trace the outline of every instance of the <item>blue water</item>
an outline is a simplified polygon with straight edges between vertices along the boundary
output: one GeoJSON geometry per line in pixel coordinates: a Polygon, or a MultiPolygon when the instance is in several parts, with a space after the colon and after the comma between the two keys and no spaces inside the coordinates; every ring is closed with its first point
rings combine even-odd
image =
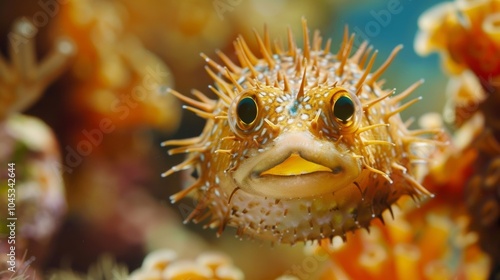
{"type": "Polygon", "coordinates": [[[383,76],[387,81],[385,85],[386,88],[396,88],[397,92],[400,92],[417,80],[423,78],[425,82],[411,97],[422,96],[423,100],[404,112],[403,117],[416,116],[429,111],[442,112],[445,96],[444,92],[448,78],[442,71],[437,53],[426,57],[418,56],[413,47],[414,39],[418,29],[418,18],[425,10],[442,1],[430,0],[373,0],[369,1],[352,1],[353,4],[345,6],[336,14],[336,18],[332,19],[330,26],[325,30],[330,36],[340,39],[343,32],[344,25],[348,24],[350,32],[354,32],[361,37],[365,37],[379,52],[376,62],[376,66],[381,65],[393,48],[402,43],[404,47],[390,67],[383,76]]]}

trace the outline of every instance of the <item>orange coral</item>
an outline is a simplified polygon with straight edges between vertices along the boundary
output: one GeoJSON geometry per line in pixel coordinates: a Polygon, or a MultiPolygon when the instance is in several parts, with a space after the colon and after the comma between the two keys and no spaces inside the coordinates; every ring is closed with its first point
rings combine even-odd
{"type": "Polygon", "coordinates": [[[223,254],[216,252],[206,252],[199,255],[194,261],[190,260],[179,260],[175,252],[167,249],[163,249],[151,253],[145,258],[141,268],[132,273],[131,280],[140,280],[151,279],[160,280],[164,279],[175,280],[189,279],[198,280],[238,280],[243,279],[243,273],[237,268],[233,266],[231,259],[223,254]]]}
{"type": "MultiPolygon", "coordinates": [[[[455,150],[455,154],[448,158],[448,165],[463,166],[462,170],[468,169],[472,176],[470,180],[461,173],[460,190],[465,189],[467,207],[472,218],[471,229],[479,233],[481,247],[492,256],[497,265],[500,263],[500,246],[498,246],[498,233],[500,229],[500,216],[497,212],[500,207],[500,181],[496,179],[500,174],[500,170],[497,166],[500,153],[500,116],[497,111],[500,101],[500,15],[500,0],[457,0],[453,2],[438,4],[422,15],[419,21],[420,30],[415,41],[416,50],[421,54],[427,54],[432,51],[438,51],[442,56],[446,70],[459,77],[452,77],[449,87],[451,110],[446,111],[445,117],[458,126],[468,126],[472,123],[475,127],[470,135],[457,135],[456,139],[471,138],[470,144],[462,149],[455,150]],[[472,152],[475,159],[457,162],[452,158],[459,158],[472,152]]],[[[437,177],[435,172],[431,178],[435,180],[437,177]]],[[[454,179],[448,179],[449,184],[454,179]]]]}
{"type": "Polygon", "coordinates": [[[108,119],[118,128],[134,127],[142,125],[147,125],[167,131],[172,131],[176,129],[180,118],[180,111],[176,100],[169,95],[164,93],[162,89],[172,85],[173,78],[168,67],[154,54],[143,47],[138,38],[124,29],[127,16],[127,10],[117,2],[87,0],[85,1],[70,1],[62,7],[56,33],[65,35],[72,38],[78,46],[78,51],[71,69],[72,82],[70,91],[67,95],[69,99],[67,110],[76,116],[85,116],[84,123],[98,127],[101,120],[108,119]]]}
{"type": "Polygon", "coordinates": [[[434,51],[441,51],[446,69],[452,73],[459,73],[466,69],[470,69],[481,79],[487,80],[498,76],[500,72],[500,2],[495,0],[457,0],[453,2],[446,2],[435,6],[422,15],[419,20],[420,31],[417,36],[415,44],[417,52],[424,54],[434,51]]]}
{"type": "Polygon", "coordinates": [[[483,249],[487,252],[492,255],[495,260],[500,260],[500,241],[498,238],[500,235],[500,228],[498,224],[500,220],[500,156],[497,156],[480,166],[480,171],[474,175],[468,184],[467,191],[467,205],[472,216],[471,229],[479,232],[481,237],[480,242],[483,249]]]}
{"type": "Polygon", "coordinates": [[[500,2],[495,0],[458,0],[439,4],[422,14],[419,20],[419,30],[415,42],[415,50],[422,55],[426,55],[432,52],[439,52],[442,58],[445,70],[454,75],[460,75],[459,78],[453,78],[450,82],[450,86],[448,90],[452,95],[448,102],[454,103],[455,116],[447,115],[447,119],[459,126],[471,116],[478,108],[480,103],[484,102],[487,94],[492,93],[499,88],[500,70],[500,2]],[[472,71],[476,77],[471,76],[467,71],[472,71]],[[484,86],[482,91],[478,85],[484,86]]]}
{"type": "Polygon", "coordinates": [[[403,211],[398,208],[393,208],[394,213],[384,212],[385,226],[380,220],[373,223],[369,233],[365,231],[349,234],[345,243],[334,239],[333,243],[323,244],[322,248],[330,254],[331,261],[325,270],[321,279],[453,279],[457,277],[461,279],[486,279],[490,262],[485,254],[480,251],[477,245],[477,235],[466,231],[468,220],[463,208],[457,210],[449,204],[443,204],[443,201],[434,201],[417,210],[407,201],[399,201],[403,211]]]}
{"type": "Polygon", "coordinates": [[[10,64],[0,54],[0,161],[5,168],[0,173],[0,196],[6,199],[1,204],[5,207],[0,216],[5,226],[0,229],[0,252],[1,256],[0,274],[6,274],[13,279],[29,276],[37,280],[35,270],[44,263],[53,236],[58,229],[66,210],[65,190],[60,167],[60,155],[55,135],[47,125],[37,118],[21,114],[38,100],[43,94],[47,86],[63,72],[74,52],[74,45],[68,40],[59,38],[53,51],[38,64],[36,60],[34,32],[35,26],[24,17],[15,21],[9,34],[10,44],[10,64]]]}
{"type": "Polygon", "coordinates": [[[18,113],[27,109],[39,99],[47,86],[57,77],[61,74],[67,65],[71,56],[74,55],[75,47],[71,41],[58,37],[58,41],[53,51],[39,63],[36,62],[35,46],[33,33],[36,27],[25,18],[21,18],[14,23],[10,36],[10,47],[9,51],[12,62],[10,66],[0,54],[0,120],[5,118],[14,113],[18,113]]]}

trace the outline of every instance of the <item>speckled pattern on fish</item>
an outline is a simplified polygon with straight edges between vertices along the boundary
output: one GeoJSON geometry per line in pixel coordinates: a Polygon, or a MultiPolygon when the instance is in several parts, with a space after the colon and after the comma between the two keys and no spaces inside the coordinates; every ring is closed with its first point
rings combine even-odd
{"type": "Polygon", "coordinates": [[[371,219],[377,218],[403,195],[409,195],[417,199],[432,196],[418,181],[417,170],[428,163],[429,155],[436,143],[434,130],[408,130],[408,124],[401,120],[399,113],[419,100],[419,97],[400,105],[402,100],[415,90],[423,81],[418,81],[396,96],[393,89],[383,89],[384,81],[378,80],[402,47],[396,47],[384,63],[372,72],[377,53],[365,42],[354,52],[354,35],[349,36],[347,29],[338,54],[330,53],[331,39],[324,46],[318,30],[314,33],[310,42],[307,23],[302,19],[304,45],[302,49],[297,47],[289,29],[287,48],[276,42],[272,47],[267,30],[262,38],[256,33],[256,39],[260,48],[259,54],[254,54],[240,35],[234,42],[239,66],[220,51],[221,64],[202,54],[208,65],[206,69],[215,82],[210,88],[220,99],[214,101],[195,89],[193,93],[197,100],[189,98],[173,90],[169,92],[188,104],[185,108],[208,120],[200,137],[163,142],[165,146],[176,145],[181,147],[170,149],[169,154],[188,153],[185,161],[165,172],[164,177],[181,170],[196,171],[196,182],[170,198],[174,203],[189,194],[198,201],[196,208],[187,219],[197,222],[208,219],[208,227],[217,228],[219,235],[227,225],[238,228],[236,234],[281,243],[292,243],[344,236],[346,232],[369,227],[371,219]]]}

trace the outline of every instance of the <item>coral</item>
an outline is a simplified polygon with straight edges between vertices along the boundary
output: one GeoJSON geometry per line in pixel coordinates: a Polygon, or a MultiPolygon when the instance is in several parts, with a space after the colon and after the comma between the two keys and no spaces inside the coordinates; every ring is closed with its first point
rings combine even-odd
{"type": "Polygon", "coordinates": [[[460,127],[467,121],[474,116],[474,115],[480,108],[478,104],[483,103],[487,95],[476,76],[470,70],[465,70],[461,73],[450,77],[446,90],[447,100],[443,114],[444,119],[449,123],[453,123],[456,127],[460,127]]]}
{"type": "Polygon", "coordinates": [[[34,37],[35,29],[34,25],[25,18],[21,18],[13,24],[12,30],[9,34],[9,49],[11,60],[10,66],[0,53],[0,120],[4,119],[14,113],[23,112],[37,101],[41,96],[48,84],[61,74],[69,62],[69,58],[75,54],[75,47],[72,42],[64,38],[60,38],[51,53],[39,63],[36,62],[36,56],[34,44],[34,37]]]}
{"type": "Polygon", "coordinates": [[[495,260],[500,260],[500,239],[498,238],[500,235],[500,155],[487,161],[483,161],[483,165],[477,167],[479,171],[472,177],[467,186],[466,201],[472,217],[471,221],[471,229],[478,232],[481,237],[479,241],[483,250],[492,255],[495,260]]]}
{"type": "Polygon", "coordinates": [[[12,267],[9,263],[9,256],[0,250],[1,253],[0,258],[0,279],[17,280],[41,280],[43,279],[37,269],[32,266],[32,263],[37,260],[35,257],[31,257],[27,258],[27,253],[26,251],[22,257],[16,259],[15,271],[12,273],[12,267]]]}
{"type": "MultiPolygon", "coordinates": [[[[473,146],[474,142],[482,131],[484,120],[480,115],[475,114],[472,118],[463,124],[460,128],[455,130],[453,134],[449,133],[441,133],[441,140],[444,144],[434,151],[433,160],[430,165],[429,169],[425,175],[422,183],[426,188],[436,196],[442,196],[446,198],[444,202],[457,201],[463,201],[464,193],[464,184],[474,172],[473,166],[478,156],[478,152],[473,146]],[[453,176],[448,175],[453,173],[453,176]]],[[[423,128],[444,130],[443,125],[443,119],[438,113],[429,113],[422,116],[419,121],[420,124],[423,128]]]]}
{"type": "MultiPolygon", "coordinates": [[[[174,71],[192,71],[201,67],[203,63],[198,56],[200,48],[208,50],[223,46],[229,42],[235,26],[219,19],[213,8],[214,1],[204,1],[190,0],[184,1],[166,0],[150,0],[139,3],[135,1],[125,0],[123,4],[129,11],[128,29],[138,35],[145,43],[149,45],[172,65],[176,66],[174,71]]],[[[189,74],[186,78],[179,75],[178,79],[188,79],[189,83],[196,83],[189,74]]]]}
{"type": "MultiPolygon", "coordinates": [[[[475,125],[472,134],[464,138],[471,138],[470,144],[457,151],[450,159],[473,153],[473,160],[469,157],[468,169],[471,177],[462,178],[460,189],[465,190],[466,204],[471,216],[471,229],[479,234],[479,242],[482,248],[492,256],[494,263],[500,264],[500,246],[498,242],[498,234],[500,230],[500,219],[497,212],[500,204],[500,182],[495,178],[500,177],[500,168],[498,168],[498,158],[500,154],[500,116],[498,112],[500,101],[500,2],[495,0],[458,0],[439,4],[425,12],[419,19],[419,30],[415,42],[416,51],[423,55],[436,51],[440,53],[446,70],[452,75],[448,89],[449,93],[449,105],[444,116],[458,127],[475,125]]],[[[449,164],[457,163],[452,159],[449,164]]],[[[464,165],[463,160],[459,165],[464,165]]]]}
{"type": "Polygon", "coordinates": [[[231,259],[223,254],[216,252],[206,252],[201,254],[194,260],[179,260],[175,251],[167,249],[160,249],[147,255],[140,269],[133,272],[130,276],[131,280],[180,280],[184,279],[211,280],[239,280],[244,278],[243,273],[237,268],[233,266],[231,259]]]}
{"type": "MultiPolygon", "coordinates": [[[[10,241],[0,243],[0,254],[17,263],[12,267],[17,268],[16,273],[8,275],[14,279],[23,279],[29,275],[35,279],[37,269],[45,262],[52,237],[58,229],[66,211],[65,191],[62,176],[58,142],[52,130],[43,122],[37,118],[20,114],[38,101],[48,84],[61,74],[75,50],[73,44],[65,39],[60,39],[55,48],[43,61],[37,64],[34,42],[35,27],[24,17],[15,22],[9,35],[11,62],[10,66],[0,54],[0,163],[5,167],[9,166],[9,172],[6,167],[0,173],[0,178],[4,183],[0,187],[2,197],[8,198],[9,210],[2,211],[0,218],[5,221],[9,218],[16,218],[13,222],[9,219],[8,224],[14,224],[13,228],[5,226],[0,229],[1,237],[10,241]],[[17,253],[13,256],[6,256],[12,252],[17,253]]],[[[2,261],[1,271],[6,262],[2,261]]],[[[3,204],[7,209],[7,203],[3,204]]]]}
{"type": "Polygon", "coordinates": [[[66,255],[71,256],[78,264],[76,269],[84,269],[104,251],[114,254],[118,259],[132,263],[142,258],[140,252],[153,225],[163,224],[161,220],[177,221],[160,209],[159,202],[151,197],[152,188],[157,185],[158,146],[154,138],[154,133],[171,133],[176,130],[180,122],[181,110],[177,100],[163,91],[164,87],[173,86],[173,77],[168,67],[157,55],[145,48],[141,41],[126,27],[129,19],[126,8],[118,1],[68,1],[62,6],[50,29],[52,36],[68,36],[74,41],[78,49],[65,80],[58,84],[58,90],[64,92],[59,101],[63,105],[58,115],[64,116],[56,121],[62,141],[65,177],[68,186],[69,217],[62,231],[53,262],[57,263],[66,255]],[[75,243],[75,239],[93,240],[93,247],[76,242],[75,246],[66,246],[75,243]],[[142,214],[148,215],[148,219],[137,218],[142,214]]]}
{"type": "Polygon", "coordinates": [[[89,268],[86,274],[79,273],[69,270],[59,270],[49,273],[47,279],[52,280],[86,280],[90,279],[109,280],[123,280],[130,279],[128,271],[126,267],[121,264],[117,263],[111,256],[107,255],[103,255],[89,268]]]}
{"type": "MultiPolygon", "coordinates": [[[[292,43],[289,49],[281,47],[279,36],[275,45],[263,38],[264,46],[257,40],[236,39],[236,52],[228,52],[237,33],[246,38],[253,36],[251,28],[269,24],[268,32],[273,36],[288,23],[295,32],[301,28],[297,16],[306,15],[313,25],[348,19],[344,14],[344,6],[358,6],[360,2],[321,0],[312,5],[303,1],[221,0],[80,0],[60,1],[24,1],[23,14],[39,15],[44,11],[51,17],[49,26],[37,27],[43,36],[39,40],[56,42],[55,48],[36,64],[32,27],[26,18],[17,22],[9,35],[10,61],[0,55],[0,163],[15,161],[18,167],[19,251],[25,251],[26,259],[18,259],[18,274],[10,275],[5,269],[5,243],[0,243],[0,278],[12,276],[16,279],[41,279],[40,264],[46,263],[45,253],[53,255],[44,269],[68,265],[68,269],[48,274],[48,279],[82,280],[87,279],[243,279],[243,272],[248,279],[272,279],[291,267],[290,263],[302,260],[302,245],[273,247],[232,239],[254,229],[226,229],[221,239],[193,233],[176,216],[206,218],[197,214],[202,206],[217,208],[210,201],[199,207],[190,200],[182,200],[172,211],[165,200],[182,186],[190,186],[189,175],[204,177],[202,170],[178,173],[159,183],[158,173],[166,166],[157,146],[158,137],[151,127],[170,133],[178,129],[181,107],[166,88],[176,86],[180,91],[205,86],[210,77],[201,73],[206,62],[219,79],[207,98],[232,99],[239,86],[246,87],[260,79],[254,76],[243,82],[232,80],[237,72],[252,76],[252,70],[261,71],[267,62],[264,52],[291,59],[296,74],[290,79],[277,78],[280,88],[307,88],[315,82],[300,83],[303,74],[313,74],[320,62],[296,59],[306,53],[306,43],[301,50],[292,43]],[[65,172],[70,211],[55,244],[49,244],[66,210],[61,172],[65,172]],[[200,51],[211,52],[218,47],[224,54],[221,65],[229,67],[228,73],[207,56],[197,57],[200,51]],[[34,105],[28,113],[38,115],[53,127],[62,142],[58,145],[50,128],[34,118],[16,114],[24,111],[34,105]],[[48,91],[41,103],[36,104],[49,84],[62,74],[67,65],[71,70],[48,91]],[[144,252],[150,252],[140,269],[130,275],[125,267],[114,260],[137,268],[144,252]],[[228,253],[233,259],[219,253],[201,253],[210,247],[228,253]],[[105,250],[114,256],[95,261],[105,250]],[[254,56],[248,49],[265,49],[254,56]],[[104,130],[100,129],[103,120],[110,125],[104,130]],[[237,58],[238,67],[227,62],[237,58]]],[[[377,152],[362,154],[365,159],[374,159],[362,171],[381,179],[373,189],[378,191],[384,175],[395,181],[407,175],[419,182],[427,168],[428,149],[436,142],[412,142],[421,132],[448,145],[433,148],[430,175],[423,178],[422,186],[437,197],[418,209],[399,200],[401,210],[385,205],[394,211],[395,219],[377,209],[339,213],[325,220],[354,226],[356,233],[337,232],[347,243],[336,237],[332,244],[322,241],[322,247],[303,260],[318,260],[318,270],[306,275],[310,279],[384,278],[485,278],[489,267],[488,258],[478,250],[478,245],[498,260],[498,150],[498,97],[497,40],[484,40],[482,36],[495,33],[497,18],[486,20],[484,32],[475,32],[483,12],[498,11],[498,1],[455,1],[454,16],[445,17],[450,24],[426,29],[433,42],[450,42],[443,45],[450,50],[448,67],[458,74],[449,82],[446,119],[460,127],[453,137],[437,133],[443,128],[438,117],[426,115],[422,130],[408,131],[411,120],[404,123],[392,115],[389,129],[408,139],[393,141],[383,126],[367,130],[354,140],[367,142],[377,152]],[[409,156],[386,169],[373,163],[395,157],[379,155],[393,146],[409,156]],[[474,23],[461,29],[451,25],[464,20],[474,23]],[[464,196],[471,216],[465,215],[464,196]],[[483,68],[484,61],[490,62],[491,69],[483,68]],[[481,6],[484,2],[491,6],[489,11],[481,6]],[[355,225],[366,218],[375,220],[355,225]],[[464,193],[464,183],[472,176],[464,193]],[[452,35],[455,29],[464,34],[452,35]],[[477,35],[479,39],[466,46],[477,35]],[[376,219],[385,219],[386,226],[376,219]]],[[[378,112],[399,112],[403,98],[381,89],[383,80],[370,86],[380,100],[372,103],[366,98],[361,100],[365,116],[378,112]],[[392,108],[380,105],[396,98],[392,108]]],[[[334,100],[347,106],[329,104],[310,126],[331,122],[339,126],[351,123],[348,110],[338,115],[331,111],[336,107],[349,108],[348,94],[334,100]]],[[[233,214],[242,215],[252,206],[250,217],[292,215],[297,213],[275,211],[287,199],[270,199],[271,205],[240,204],[233,214]]],[[[189,108],[219,124],[240,114],[236,104],[251,105],[251,96],[234,101],[231,112],[213,118],[204,110],[213,103],[194,90],[201,102],[188,101],[203,108],[189,108]]],[[[233,119],[224,127],[237,130],[235,138],[223,138],[226,146],[203,155],[224,158],[229,150],[253,123],[233,119]]],[[[300,158],[294,153],[280,168],[270,168],[265,175],[293,176],[300,158]]],[[[352,69],[349,52],[358,48],[349,36],[337,54],[329,54],[339,62],[347,60],[344,76],[352,69]]],[[[353,189],[347,197],[361,197],[360,207],[378,201],[365,189],[353,189]]],[[[358,55],[360,70],[368,69],[375,58],[360,50],[358,55]]],[[[188,137],[198,130],[195,122],[180,127],[178,137],[188,137]]],[[[309,51],[321,53],[319,33],[315,33],[309,51]]],[[[242,190],[236,190],[225,197],[229,204],[240,201],[242,190]]],[[[6,1],[0,5],[0,11],[13,14],[12,6],[23,6],[6,1]]],[[[320,223],[324,217],[312,214],[301,212],[303,219],[320,223]]],[[[378,70],[367,74],[366,80],[379,76],[390,63],[391,58],[378,70]]],[[[307,279],[291,270],[278,279],[307,279]]],[[[204,147],[194,145],[173,150],[197,153],[204,147]]],[[[277,121],[269,119],[263,125],[267,131],[276,131],[277,121]]],[[[271,232],[272,224],[260,227],[256,219],[256,231],[271,232]]],[[[306,170],[325,171],[308,161],[306,170]]],[[[344,144],[348,134],[343,134],[335,141],[344,144]]],[[[367,11],[365,6],[360,11],[373,15],[375,11],[367,11]]],[[[428,193],[417,183],[413,183],[421,192],[428,193]]],[[[2,184],[0,196],[6,195],[2,184]]],[[[407,90],[408,95],[419,82],[407,90]]],[[[318,239],[324,235],[322,227],[318,239]]]]}
{"type": "MultiPolygon", "coordinates": [[[[499,104],[495,102],[485,102],[486,96],[491,94],[498,95],[500,76],[500,4],[494,0],[457,0],[453,2],[447,2],[436,5],[420,16],[419,21],[420,30],[415,40],[415,50],[422,55],[426,55],[432,52],[439,52],[442,58],[445,70],[452,75],[461,75],[458,82],[453,78],[450,82],[450,90],[453,95],[448,102],[455,103],[458,116],[450,118],[456,125],[460,125],[477,110],[480,104],[499,104]],[[478,85],[482,85],[484,90],[478,89],[478,85]],[[469,72],[474,73],[476,81],[469,72]]],[[[500,129],[497,119],[495,129],[500,129]]],[[[493,113],[488,115],[493,117],[493,113]]]]}
{"type": "MultiPolygon", "coordinates": [[[[237,32],[243,32],[244,37],[253,36],[252,29],[264,23],[269,23],[270,34],[281,32],[290,22],[294,30],[300,30],[300,23],[294,21],[301,16],[309,17],[313,24],[325,23],[330,15],[331,6],[337,5],[330,1],[316,1],[314,5],[310,5],[306,2],[294,1],[271,2],[259,0],[238,1],[216,0],[212,1],[188,0],[180,2],[173,0],[149,0],[140,2],[126,0],[121,1],[128,10],[128,19],[126,27],[140,38],[146,45],[157,53],[171,65],[175,65],[174,71],[180,74],[176,78],[176,83],[186,83],[192,88],[201,83],[190,78],[201,70],[204,62],[197,57],[200,51],[211,51],[216,48],[225,49],[232,46],[232,39],[237,32]]],[[[252,47],[257,47],[253,42],[249,42],[252,47]]]]}
{"type": "Polygon", "coordinates": [[[468,69],[474,72],[482,82],[487,82],[497,78],[500,73],[500,56],[498,56],[500,49],[500,3],[495,0],[457,0],[453,2],[445,2],[437,5],[420,16],[419,25],[420,30],[415,41],[415,47],[418,53],[425,55],[434,51],[440,52],[446,70],[454,75],[468,69]]]}
{"type": "MultiPolygon", "coordinates": [[[[15,208],[15,215],[17,222],[16,249],[20,252],[27,251],[29,257],[36,256],[38,265],[42,261],[50,242],[51,237],[57,230],[66,211],[66,205],[64,185],[60,168],[60,156],[56,139],[51,130],[42,122],[36,118],[20,115],[13,115],[0,124],[0,144],[1,148],[0,161],[5,166],[9,163],[15,163],[15,180],[14,187],[16,191],[15,208]]],[[[7,184],[2,184],[0,190],[3,197],[7,197],[7,184]]],[[[7,170],[0,172],[0,179],[7,181],[7,170]]],[[[2,220],[6,220],[7,211],[2,211],[1,216],[2,220]]],[[[8,235],[7,228],[3,227],[0,231],[8,235]]]]}
{"type": "Polygon", "coordinates": [[[77,122],[77,126],[73,123],[69,129],[84,127],[98,127],[103,119],[108,119],[118,129],[132,128],[147,126],[169,132],[175,131],[180,120],[180,110],[176,99],[164,92],[163,88],[172,86],[173,80],[170,70],[164,62],[156,55],[145,48],[137,37],[125,29],[127,10],[118,2],[108,1],[84,0],[86,1],[70,1],[65,5],[61,7],[61,12],[57,22],[54,26],[54,34],[71,37],[78,47],[78,52],[71,67],[70,83],[67,84],[66,105],[65,112],[77,122]]]}
{"type": "Polygon", "coordinates": [[[486,279],[490,264],[488,257],[479,250],[477,243],[477,235],[466,231],[469,220],[462,206],[458,210],[455,206],[435,200],[416,210],[412,204],[404,201],[399,202],[401,208],[395,207],[392,212],[386,211],[383,216],[384,225],[381,221],[374,222],[369,233],[365,231],[349,234],[345,243],[336,238],[332,243],[323,244],[316,250],[325,250],[330,254],[331,262],[325,268],[322,279],[456,279],[486,279]]]}
{"type": "MultiPolygon", "coordinates": [[[[152,249],[162,246],[168,246],[178,251],[186,251],[195,252],[204,246],[199,237],[189,232],[177,217],[177,212],[160,203],[147,192],[148,182],[152,172],[144,172],[144,166],[149,166],[139,156],[135,149],[131,154],[121,155],[110,154],[96,155],[86,158],[67,181],[67,185],[72,187],[68,192],[69,218],[59,235],[58,243],[52,249],[58,253],[53,256],[53,263],[59,263],[69,256],[77,265],[74,269],[82,270],[95,261],[96,257],[105,252],[109,253],[124,263],[136,263],[142,259],[142,252],[146,249],[152,249]],[[77,242],[84,239],[86,242],[77,242]]],[[[149,153],[143,156],[153,157],[149,153]]]]}

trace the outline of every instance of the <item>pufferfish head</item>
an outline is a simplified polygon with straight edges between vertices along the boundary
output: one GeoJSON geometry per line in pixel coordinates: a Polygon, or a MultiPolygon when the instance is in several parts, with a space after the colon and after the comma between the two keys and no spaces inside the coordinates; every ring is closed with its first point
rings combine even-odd
{"type": "Polygon", "coordinates": [[[190,194],[197,200],[196,208],[187,219],[197,222],[208,219],[208,226],[218,228],[219,235],[226,226],[237,227],[237,236],[246,236],[282,243],[292,243],[340,236],[344,238],[346,232],[369,227],[370,222],[404,195],[420,198],[431,195],[418,183],[417,166],[427,165],[428,153],[436,143],[432,138],[436,131],[430,130],[409,131],[399,116],[399,112],[416,102],[418,98],[401,105],[400,101],[420,85],[419,81],[397,96],[391,97],[395,91],[382,89],[379,78],[401,48],[397,47],[379,69],[371,72],[377,52],[372,54],[365,41],[352,56],[354,36],[348,37],[347,29],[338,54],[329,53],[330,41],[323,47],[319,32],[315,33],[311,45],[305,20],[303,20],[304,48],[299,50],[288,30],[288,51],[277,43],[272,49],[267,31],[263,39],[256,33],[257,41],[260,47],[260,57],[252,52],[241,36],[235,42],[236,55],[239,61],[239,66],[221,52],[217,52],[224,66],[202,54],[208,64],[207,71],[215,83],[208,87],[220,98],[214,101],[198,91],[192,91],[198,100],[192,99],[173,90],[169,92],[190,105],[184,107],[208,120],[200,137],[167,141],[163,144],[182,146],[170,150],[169,154],[188,153],[186,160],[163,174],[167,176],[181,170],[196,171],[196,182],[170,198],[175,202],[190,194]]]}
{"type": "Polygon", "coordinates": [[[315,197],[334,192],[343,188],[355,181],[361,175],[362,163],[345,142],[341,140],[342,135],[357,126],[362,117],[362,104],[356,96],[339,86],[318,86],[307,89],[292,89],[288,92],[274,86],[264,87],[244,91],[229,105],[228,120],[230,130],[241,139],[238,143],[228,148],[239,152],[234,154],[230,162],[234,187],[259,196],[278,199],[315,197]]]}

